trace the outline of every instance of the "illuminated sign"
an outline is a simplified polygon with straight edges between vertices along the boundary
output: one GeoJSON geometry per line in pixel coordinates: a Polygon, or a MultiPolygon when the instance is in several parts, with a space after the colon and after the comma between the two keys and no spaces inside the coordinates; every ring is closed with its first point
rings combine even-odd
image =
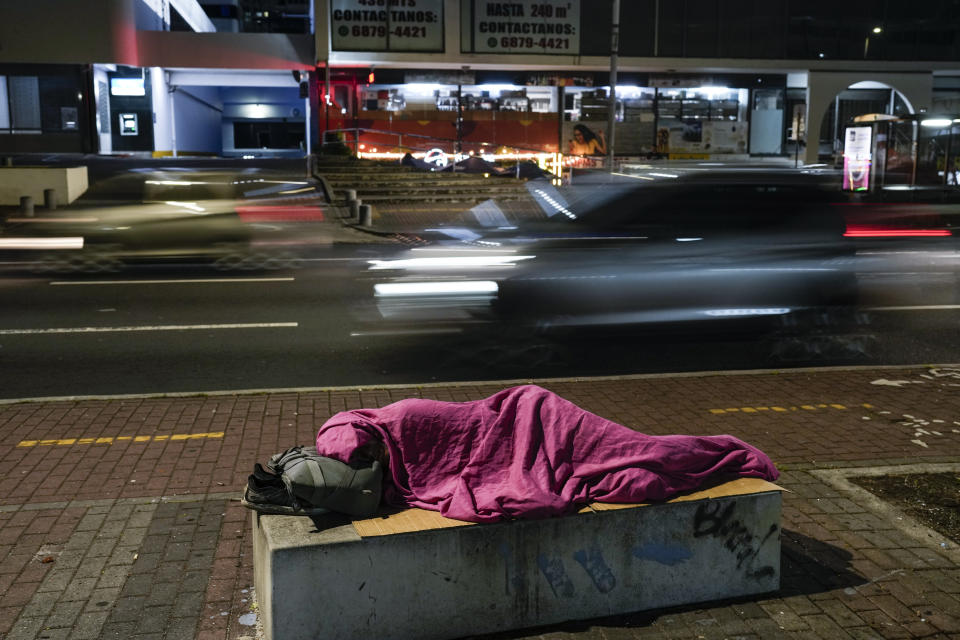
{"type": "Polygon", "coordinates": [[[507,2],[497,2],[490,0],[474,0],[473,47],[475,53],[507,53],[579,55],[580,0],[527,0],[507,2]]]}
{"type": "Polygon", "coordinates": [[[116,77],[110,79],[110,93],[114,96],[145,96],[145,82],[143,77],[116,77]]]}
{"type": "Polygon", "coordinates": [[[342,51],[397,51],[444,52],[443,0],[331,0],[331,21],[332,49],[342,51]]]}
{"type": "Polygon", "coordinates": [[[871,144],[872,128],[867,126],[865,127],[848,127],[845,132],[844,150],[843,189],[847,190],[866,191],[869,187],[869,180],[872,157],[872,148],[871,144]]]}

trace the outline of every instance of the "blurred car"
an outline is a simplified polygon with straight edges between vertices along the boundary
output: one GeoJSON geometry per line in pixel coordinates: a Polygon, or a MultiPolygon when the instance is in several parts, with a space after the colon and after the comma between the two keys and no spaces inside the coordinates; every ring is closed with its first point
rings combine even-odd
{"type": "Polygon", "coordinates": [[[277,268],[296,265],[297,258],[287,224],[322,218],[324,199],[320,186],[311,180],[258,173],[252,175],[221,172],[153,171],[128,173],[97,182],[71,206],[36,217],[9,217],[0,230],[0,247],[30,261],[34,271],[73,272],[117,271],[127,265],[181,262],[210,264],[219,269],[277,268]]]}
{"type": "MultiPolygon", "coordinates": [[[[370,263],[376,310],[366,320],[382,332],[466,331],[472,325],[495,326],[497,331],[520,329],[541,334],[608,334],[612,332],[645,332],[653,330],[714,331],[780,327],[836,314],[843,315],[858,304],[857,253],[859,244],[873,239],[849,233],[850,203],[830,174],[783,172],[712,171],[641,180],[614,176],[582,181],[580,187],[557,189],[546,183],[531,190],[542,197],[544,210],[555,213],[549,222],[528,227],[479,230],[439,230],[419,234],[424,242],[400,259],[370,263]]],[[[856,208],[857,215],[870,219],[870,206],[856,208]]]]}

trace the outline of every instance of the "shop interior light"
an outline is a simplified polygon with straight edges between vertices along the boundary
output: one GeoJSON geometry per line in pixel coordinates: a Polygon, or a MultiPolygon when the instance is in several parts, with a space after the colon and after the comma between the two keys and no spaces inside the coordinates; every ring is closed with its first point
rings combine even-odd
{"type": "MultiPolygon", "coordinates": [[[[478,89],[489,91],[503,91],[518,90],[523,88],[517,85],[507,84],[483,84],[476,87],[478,89]]],[[[467,89],[472,87],[463,87],[467,89]]]]}
{"type": "Polygon", "coordinates": [[[695,91],[707,95],[707,98],[714,99],[720,95],[724,95],[729,93],[730,89],[726,87],[716,86],[702,86],[695,89],[695,91]]]}
{"type": "Polygon", "coordinates": [[[952,120],[948,118],[928,118],[923,120],[922,120],[920,124],[925,127],[944,127],[948,126],[952,124],[952,120]]]}
{"type": "Polygon", "coordinates": [[[445,86],[438,83],[407,83],[404,87],[406,92],[422,95],[432,95],[434,91],[439,90],[445,86]]]}

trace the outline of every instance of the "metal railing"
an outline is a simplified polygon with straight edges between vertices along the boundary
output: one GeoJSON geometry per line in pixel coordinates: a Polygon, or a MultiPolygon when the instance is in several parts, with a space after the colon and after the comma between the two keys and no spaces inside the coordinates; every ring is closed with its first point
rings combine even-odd
{"type": "Polygon", "coordinates": [[[394,148],[410,152],[417,151],[425,151],[435,148],[439,148],[448,153],[458,153],[457,147],[460,147],[459,153],[482,152],[486,149],[495,149],[499,147],[508,147],[526,154],[533,153],[537,154],[552,153],[543,149],[528,148],[483,141],[478,142],[452,138],[444,138],[413,133],[400,132],[389,130],[355,127],[351,128],[331,129],[324,132],[321,147],[337,145],[353,146],[355,155],[360,152],[361,133],[382,136],[394,136],[397,144],[389,144],[394,148]],[[337,136],[336,140],[327,140],[330,134],[337,136]],[[406,137],[408,144],[403,143],[406,137]],[[409,144],[412,140],[416,144],[409,144]]]}

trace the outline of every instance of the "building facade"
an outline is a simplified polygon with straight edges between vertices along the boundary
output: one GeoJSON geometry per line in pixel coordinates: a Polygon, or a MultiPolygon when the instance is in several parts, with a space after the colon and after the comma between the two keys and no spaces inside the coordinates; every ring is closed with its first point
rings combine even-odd
{"type": "Polygon", "coordinates": [[[618,157],[718,158],[793,155],[810,164],[839,152],[844,124],[861,113],[957,112],[960,91],[960,0],[923,0],[906,7],[891,0],[846,2],[782,0],[519,0],[350,0],[198,2],[194,0],[114,0],[63,2],[37,0],[26,6],[3,6],[0,35],[0,152],[53,151],[236,155],[292,155],[344,147],[360,154],[393,156],[434,151],[501,157],[566,155],[569,162],[589,163],[612,149],[618,157]],[[615,3],[619,7],[615,91],[610,88],[615,3]]]}

